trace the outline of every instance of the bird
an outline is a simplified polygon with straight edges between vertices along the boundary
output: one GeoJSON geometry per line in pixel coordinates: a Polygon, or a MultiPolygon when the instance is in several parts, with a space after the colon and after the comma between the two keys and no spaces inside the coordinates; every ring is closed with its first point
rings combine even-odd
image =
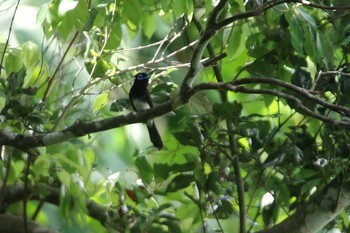
{"type": "MultiPolygon", "coordinates": [[[[138,73],[134,76],[135,78],[134,82],[130,90],[129,95],[129,99],[134,110],[137,111],[147,110],[148,109],[153,108],[153,105],[151,97],[147,87],[149,83],[150,76],[148,74],[141,72],[142,73],[138,73]]],[[[163,148],[163,143],[159,133],[157,129],[153,119],[152,120],[148,120],[146,123],[149,134],[150,140],[154,146],[160,150],[163,148]]]]}

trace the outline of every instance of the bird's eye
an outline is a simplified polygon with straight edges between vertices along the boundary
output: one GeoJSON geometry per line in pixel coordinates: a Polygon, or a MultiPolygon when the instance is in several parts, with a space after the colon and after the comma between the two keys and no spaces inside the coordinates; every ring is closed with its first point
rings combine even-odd
{"type": "Polygon", "coordinates": [[[147,76],[145,74],[141,73],[140,73],[136,75],[136,77],[139,81],[140,80],[146,79],[147,76]]]}
{"type": "Polygon", "coordinates": [[[143,75],[141,74],[137,74],[136,78],[139,80],[142,80],[143,79],[143,75]]]}

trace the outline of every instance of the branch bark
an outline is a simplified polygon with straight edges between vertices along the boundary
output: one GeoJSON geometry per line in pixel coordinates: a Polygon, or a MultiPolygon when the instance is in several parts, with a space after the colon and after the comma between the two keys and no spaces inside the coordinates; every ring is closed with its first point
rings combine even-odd
{"type": "Polygon", "coordinates": [[[317,232],[323,228],[328,223],[332,220],[343,210],[350,205],[350,180],[346,178],[346,174],[342,173],[336,177],[309,202],[306,205],[299,209],[293,214],[280,223],[268,229],[257,232],[258,233],[278,233],[282,232],[297,233],[306,233],[317,232]]]}
{"type": "MultiPolygon", "coordinates": [[[[225,90],[249,94],[266,94],[280,97],[293,102],[296,110],[312,117],[336,126],[341,126],[350,127],[350,121],[346,120],[337,120],[315,112],[306,107],[303,103],[297,96],[301,96],[332,111],[337,112],[341,116],[350,117],[350,109],[345,107],[330,103],[320,98],[313,95],[307,90],[286,82],[271,78],[253,77],[251,78],[246,78],[230,82],[202,83],[188,89],[183,93],[184,99],[189,100],[195,94],[200,91],[209,90],[225,90]],[[270,84],[281,87],[294,92],[298,95],[294,96],[275,89],[262,89],[246,88],[242,85],[256,83],[270,84]]],[[[172,99],[160,105],[146,111],[134,112],[128,114],[105,119],[88,122],[86,121],[78,121],[69,127],[61,131],[53,132],[37,135],[26,135],[9,132],[5,130],[0,130],[0,145],[5,145],[14,147],[26,151],[31,148],[46,146],[66,141],[73,138],[84,136],[89,134],[116,128],[135,123],[143,122],[168,113],[185,104],[183,101],[180,105],[173,103],[177,100],[172,99]]]]}

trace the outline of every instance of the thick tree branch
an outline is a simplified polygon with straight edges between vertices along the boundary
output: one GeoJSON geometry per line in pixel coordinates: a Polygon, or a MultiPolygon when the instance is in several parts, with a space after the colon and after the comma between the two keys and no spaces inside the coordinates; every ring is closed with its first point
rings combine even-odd
{"type": "Polygon", "coordinates": [[[238,93],[255,94],[264,94],[276,96],[283,98],[292,102],[295,109],[300,112],[325,122],[335,125],[339,125],[349,127],[350,125],[350,121],[339,121],[326,116],[315,112],[306,107],[300,99],[292,95],[288,94],[284,92],[273,89],[260,89],[247,88],[241,85],[244,84],[255,83],[266,83],[279,85],[289,90],[293,91],[297,94],[302,96],[313,102],[321,105],[330,110],[337,112],[341,115],[345,116],[349,116],[350,109],[344,107],[329,103],[321,99],[311,95],[308,91],[292,84],[287,83],[283,81],[270,78],[262,78],[260,82],[259,81],[260,78],[247,78],[239,80],[223,83],[205,83],[199,84],[195,86],[189,90],[188,95],[191,96],[195,94],[196,92],[206,90],[228,90],[233,91],[238,93]]]}
{"type": "Polygon", "coordinates": [[[221,0],[213,10],[208,20],[207,26],[204,30],[193,53],[190,64],[191,64],[189,69],[182,83],[179,94],[179,98],[175,101],[175,105],[179,103],[185,103],[189,100],[186,97],[186,93],[189,88],[192,87],[193,82],[194,82],[196,77],[203,67],[201,60],[204,52],[207,46],[211,39],[215,34],[217,29],[211,26],[216,24],[216,22],[222,11],[227,3],[227,0],[221,0]]]}
{"type": "Polygon", "coordinates": [[[125,125],[142,122],[146,122],[146,121],[165,114],[173,110],[172,107],[174,101],[171,100],[165,103],[146,111],[134,112],[128,114],[100,120],[90,121],[90,122],[79,120],[69,127],[61,131],[54,132],[50,132],[45,134],[31,135],[26,135],[9,132],[5,130],[0,130],[0,145],[6,145],[10,146],[26,151],[31,148],[46,146],[54,144],[63,142],[73,138],[84,136],[93,133],[98,132],[120,127],[125,125]]]}
{"type": "MultiPolygon", "coordinates": [[[[266,94],[280,97],[290,101],[294,104],[295,109],[312,117],[334,125],[350,127],[350,121],[340,121],[315,112],[306,107],[303,103],[297,96],[301,96],[332,111],[336,112],[343,116],[350,117],[350,109],[337,105],[329,103],[326,101],[313,95],[307,90],[286,82],[280,80],[269,78],[254,78],[246,78],[224,83],[220,82],[216,83],[205,83],[199,84],[189,89],[183,94],[185,99],[189,100],[193,95],[200,91],[209,90],[227,90],[241,93],[254,94],[266,94]],[[284,92],[273,89],[260,89],[246,88],[242,85],[256,83],[270,84],[278,86],[294,92],[298,95],[295,96],[291,95],[284,92]]],[[[61,131],[51,132],[45,134],[31,135],[26,135],[9,132],[5,130],[0,130],[0,145],[8,145],[26,151],[31,148],[46,146],[66,141],[73,138],[84,136],[89,134],[116,128],[130,124],[142,122],[161,116],[172,111],[177,107],[181,106],[186,103],[179,103],[175,107],[173,99],[169,101],[146,111],[134,112],[128,114],[105,119],[88,122],[79,120],[69,127],[61,131]]]]}
{"type": "Polygon", "coordinates": [[[175,101],[175,105],[178,105],[180,101],[180,103],[185,103],[189,100],[186,97],[186,93],[190,87],[191,88],[194,81],[196,77],[203,67],[200,62],[203,54],[211,38],[215,35],[218,30],[220,30],[226,26],[240,20],[260,15],[266,11],[278,5],[286,3],[299,3],[303,5],[322,9],[333,10],[342,10],[346,9],[350,6],[335,7],[331,7],[314,4],[308,1],[302,0],[284,0],[268,1],[257,8],[253,10],[233,15],[233,16],[225,19],[217,23],[217,21],[228,0],[221,0],[213,10],[208,20],[206,27],[203,32],[196,46],[191,59],[191,64],[189,69],[182,83],[179,94],[179,98],[175,101]]]}
{"type": "Polygon", "coordinates": [[[313,95],[310,91],[300,87],[284,81],[276,79],[264,77],[251,77],[249,78],[239,79],[232,82],[233,85],[237,85],[250,84],[254,83],[257,84],[269,84],[278,86],[283,87],[296,93],[300,95],[317,104],[321,105],[326,108],[333,111],[346,116],[350,116],[350,109],[347,108],[343,106],[332,104],[324,100],[313,95]]]}
{"type": "Polygon", "coordinates": [[[336,177],[312,199],[304,206],[299,209],[293,214],[280,223],[272,227],[262,231],[257,232],[260,233],[278,233],[283,232],[296,233],[317,232],[323,228],[328,223],[336,217],[343,210],[350,205],[350,180],[346,178],[346,174],[342,173],[336,177]]]}

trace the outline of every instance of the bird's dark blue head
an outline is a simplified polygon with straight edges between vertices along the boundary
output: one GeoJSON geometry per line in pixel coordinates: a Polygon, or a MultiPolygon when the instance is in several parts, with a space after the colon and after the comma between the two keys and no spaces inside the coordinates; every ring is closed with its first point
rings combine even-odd
{"type": "Polygon", "coordinates": [[[140,81],[145,80],[147,80],[151,77],[145,73],[139,73],[135,75],[135,79],[140,81]]]}

